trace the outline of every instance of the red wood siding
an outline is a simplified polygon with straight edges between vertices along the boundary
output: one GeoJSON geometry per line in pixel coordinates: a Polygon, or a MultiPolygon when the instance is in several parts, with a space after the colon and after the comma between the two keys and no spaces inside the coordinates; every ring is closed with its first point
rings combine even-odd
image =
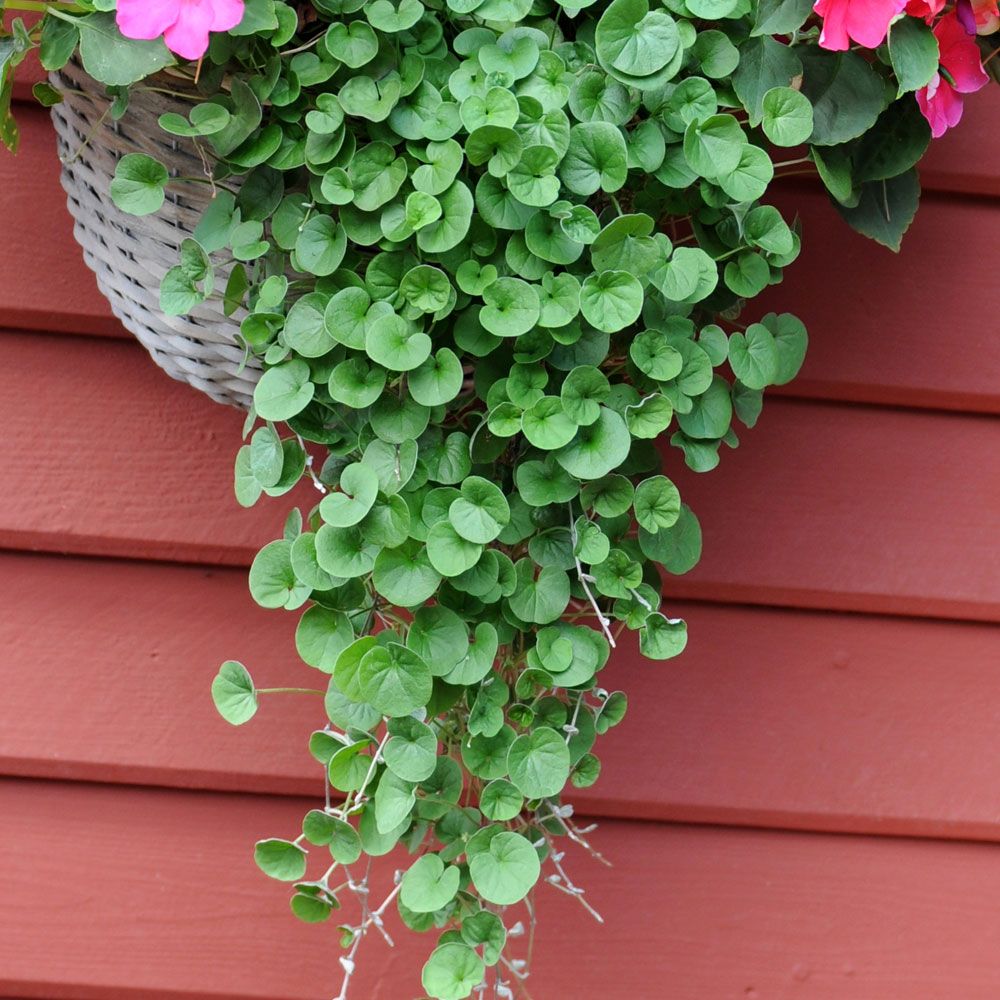
{"type": "MultiPolygon", "coordinates": [[[[999,91],[967,101],[966,122],[935,147],[924,172],[925,204],[898,257],[849,233],[813,186],[780,195],[782,205],[801,204],[806,251],[764,306],[799,313],[810,328],[812,347],[802,378],[768,399],[760,422],[708,477],[692,475],[671,451],[671,472],[704,524],[706,557],[693,575],[667,581],[667,595],[692,626],[688,653],[667,664],[642,663],[632,645],[620,650],[603,678],[633,696],[630,717],[601,743],[605,770],[598,786],[572,796],[579,813],[601,819],[595,838],[616,867],[607,870],[570,851],[566,863],[607,920],[601,929],[556,891],[541,897],[543,927],[530,987],[535,1000],[996,1000],[1000,995],[1000,808],[1000,501],[1000,302],[995,265],[1000,213],[999,91]]],[[[318,1000],[337,991],[332,929],[300,925],[286,910],[286,889],[256,872],[249,851],[257,837],[292,833],[318,782],[304,740],[322,716],[308,699],[270,703],[245,731],[216,719],[207,687],[221,658],[242,657],[267,684],[309,682],[291,647],[295,616],[256,609],[247,593],[244,570],[255,549],[280,531],[286,500],[241,512],[230,495],[241,416],[166,378],[112,319],[73,243],[45,115],[25,109],[20,158],[0,158],[1,371],[0,614],[0,996],[12,1000],[318,1000]]],[[[400,932],[395,952],[376,940],[364,943],[357,1000],[404,1000],[415,994],[414,963],[429,941],[400,932]]]]}

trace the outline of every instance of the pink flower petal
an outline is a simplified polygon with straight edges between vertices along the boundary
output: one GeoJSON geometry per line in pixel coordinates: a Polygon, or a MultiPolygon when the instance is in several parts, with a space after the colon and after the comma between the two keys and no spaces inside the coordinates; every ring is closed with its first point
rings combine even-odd
{"type": "Polygon", "coordinates": [[[963,107],[962,98],[946,80],[936,74],[929,85],[917,91],[916,98],[921,111],[931,127],[931,133],[934,138],[939,138],[951,127],[957,124],[962,117],[963,107]]]}
{"type": "Polygon", "coordinates": [[[135,39],[148,40],[159,38],[179,17],[182,0],[118,0],[116,19],[118,27],[124,37],[135,39]]]}
{"type": "Polygon", "coordinates": [[[846,27],[847,3],[843,0],[816,0],[813,10],[823,18],[819,43],[821,47],[834,51],[843,51],[849,48],[850,42],[846,27]]]}
{"type": "Polygon", "coordinates": [[[954,82],[954,89],[961,93],[973,93],[988,83],[989,78],[982,66],[979,48],[974,39],[963,26],[956,15],[953,13],[943,16],[934,29],[934,33],[938,40],[940,51],[940,63],[951,77],[954,82]]]}
{"type": "Polygon", "coordinates": [[[866,48],[875,49],[885,40],[890,24],[894,17],[902,11],[906,0],[850,0],[848,7],[847,29],[852,39],[866,48]]]}
{"type": "Polygon", "coordinates": [[[245,7],[244,0],[213,0],[213,20],[211,26],[211,31],[226,31],[238,25],[243,18],[245,7]]]}
{"type": "Polygon", "coordinates": [[[907,0],[817,0],[813,10],[824,18],[819,44],[828,50],[841,51],[849,48],[850,39],[869,49],[874,49],[884,41],[893,18],[903,10],[907,0]]]}
{"type": "Polygon", "coordinates": [[[213,20],[213,0],[180,0],[180,13],[175,23],[168,28],[164,35],[164,39],[169,49],[186,59],[195,60],[204,55],[209,43],[209,33],[213,20]]]}

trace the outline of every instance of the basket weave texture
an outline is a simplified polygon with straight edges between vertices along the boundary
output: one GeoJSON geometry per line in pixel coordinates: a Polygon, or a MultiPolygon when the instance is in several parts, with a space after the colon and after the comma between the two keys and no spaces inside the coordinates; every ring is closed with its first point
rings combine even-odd
{"type": "MultiPolygon", "coordinates": [[[[118,159],[129,153],[147,153],[162,162],[173,176],[205,176],[206,166],[191,140],[169,138],[156,124],[161,113],[190,110],[189,105],[169,95],[139,88],[132,93],[127,112],[117,123],[107,113],[109,102],[102,86],[94,81],[74,62],[52,76],[53,85],[64,93],[64,101],[51,109],[62,167],[61,180],[86,264],[94,271],[99,288],[124,326],[144,345],[158,365],[174,378],[186,382],[220,402],[249,408],[261,368],[254,357],[245,363],[243,349],[235,342],[239,317],[225,318],[218,302],[204,303],[187,316],[166,316],[159,309],[159,286],[166,271],[178,263],[180,242],[191,234],[213,193],[210,185],[184,184],[182,193],[168,187],[166,201],[158,213],[140,218],[118,211],[108,192],[118,159]]],[[[218,268],[215,287],[223,287],[229,274],[218,268]]]]}

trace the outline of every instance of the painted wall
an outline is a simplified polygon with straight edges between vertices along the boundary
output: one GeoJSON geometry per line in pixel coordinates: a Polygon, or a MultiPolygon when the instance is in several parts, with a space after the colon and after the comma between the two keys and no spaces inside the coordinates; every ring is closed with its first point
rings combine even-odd
{"type": "MultiPolygon", "coordinates": [[[[850,234],[814,188],[799,194],[808,250],[770,301],[805,318],[814,340],[802,379],[767,401],[761,422],[709,477],[694,477],[671,451],[671,473],[705,526],[706,556],[694,575],[668,583],[672,609],[690,619],[692,642],[682,659],[654,666],[623,649],[602,678],[633,696],[629,719],[603,741],[604,774],[596,789],[574,795],[579,812],[601,823],[593,838],[614,868],[570,852],[565,862],[606,918],[602,929],[558,892],[541,896],[542,930],[530,987],[533,1000],[994,1000],[1000,995],[1000,294],[996,279],[1000,217],[1000,92],[970,99],[967,123],[940,144],[923,176],[930,193],[899,258],[850,234]]],[[[333,928],[301,926],[287,911],[286,888],[259,875],[250,858],[255,838],[291,833],[318,787],[303,737],[319,722],[313,705],[271,702],[247,730],[232,730],[214,716],[207,687],[221,659],[239,657],[270,685],[304,681],[290,642],[294,616],[255,609],[245,588],[245,568],[257,546],[279,533],[286,502],[240,512],[231,497],[231,468],[242,418],[166,378],[112,320],[72,242],[46,117],[25,109],[22,154],[0,163],[0,997],[94,1000],[321,1000],[339,984],[333,928]]],[[[395,952],[376,939],[364,944],[356,1000],[406,1000],[415,995],[414,963],[430,940],[401,934],[395,952]]]]}

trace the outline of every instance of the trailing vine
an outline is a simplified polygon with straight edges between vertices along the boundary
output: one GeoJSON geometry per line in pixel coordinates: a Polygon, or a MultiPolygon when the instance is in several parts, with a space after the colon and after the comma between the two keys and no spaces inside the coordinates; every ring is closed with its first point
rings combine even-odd
{"type": "MultiPolygon", "coordinates": [[[[177,111],[160,118],[162,130],[203,153],[205,177],[173,178],[170,166],[138,152],[120,160],[109,197],[135,215],[158,212],[169,189],[210,184],[215,196],[159,291],[163,312],[180,316],[210,300],[233,319],[234,335],[264,367],[235,464],[235,496],[244,507],[312,482],[317,502],[296,507],[252,562],[248,587],[257,604],[298,614],[296,650],[313,677],[301,691],[317,698],[316,729],[307,738],[322,794],[297,828],[256,844],[255,861],[268,876],[290,884],[290,909],[303,922],[329,921],[351,895],[361,906],[356,920],[338,921],[345,998],[363,938],[380,932],[391,907],[410,929],[433,934],[421,982],[431,998],[513,997],[529,974],[522,932],[534,923],[540,884],[570,895],[598,916],[571,874],[570,849],[597,853],[563,796],[599,780],[599,738],[625,717],[627,694],[607,687],[601,673],[625,630],[637,631],[642,655],[663,661],[684,651],[687,625],[670,611],[669,577],[692,569],[701,554],[701,528],[669,476],[680,462],[707,473],[759,418],[764,389],[793,380],[807,351],[804,324],[785,312],[741,320],[747,302],[775,283],[800,252],[799,228],[762,200],[782,174],[816,171],[849,224],[897,248],[920,197],[915,166],[934,135],[958,120],[961,96],[986,82],[975,34],[996,28],[996,4],[838,0],[803,0],[410,0],[197,0],[82,0],[5,5],[47,14],[0,40],[2,137],[16,147],[10,71],[34,48],[49,71],[77,58],[108,96],[110,120],[126,117],[130,96],[152,86],[177,96],[177,111]],[[413,856],[387,885],[372,885],[369,862],[401,845],[413,856]]],[[[218,712],[233,725],[248,722],[276,689],[258,688],[243,663],[226,661],[211,686],[218,712]]],[[[50,84],[35,87],[44,104],[61,99],[50,84]]]]}

